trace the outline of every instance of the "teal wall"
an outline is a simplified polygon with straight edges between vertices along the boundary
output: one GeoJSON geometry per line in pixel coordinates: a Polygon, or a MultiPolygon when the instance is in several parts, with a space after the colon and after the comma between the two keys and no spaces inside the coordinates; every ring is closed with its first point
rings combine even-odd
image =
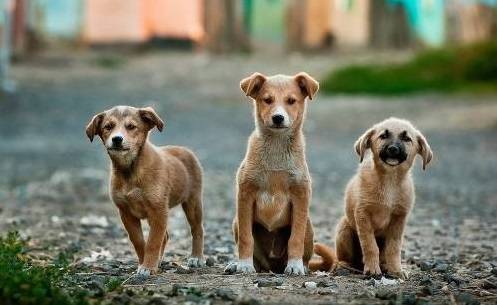
{"type": "Polygon", "coordinates": [[[35,0],[29,2],[29,14],[30,24],[35,27],[46,35],[50,37],[73,39],[78,37],[81,31],[84,13],[83,0],[35,0]]]}

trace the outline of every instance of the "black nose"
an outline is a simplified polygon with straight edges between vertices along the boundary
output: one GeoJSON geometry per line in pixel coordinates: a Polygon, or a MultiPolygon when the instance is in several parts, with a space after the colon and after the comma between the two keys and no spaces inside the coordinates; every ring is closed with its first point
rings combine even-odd
{"type": "Polygon", "coordinates": [[[278,115],[274,115],[272,116],[272,120],[275,125],[280,125],[284,120],[284,116],[279,114],[278,115]]]}
{"type": "Polygon", "coordinates": [[[114,146],[119,146],[121,145],[123,141],[123,137],[121,136],[115,136],[112,138],[112,142],[114,146]]]}
{"type": "Polygon", "coordinates": [[[400,149],[399,147],[395,145],[392,145],[388,147],[388,153],[393,156],[395,156],[399,154],[400,153],[400,149]]]}

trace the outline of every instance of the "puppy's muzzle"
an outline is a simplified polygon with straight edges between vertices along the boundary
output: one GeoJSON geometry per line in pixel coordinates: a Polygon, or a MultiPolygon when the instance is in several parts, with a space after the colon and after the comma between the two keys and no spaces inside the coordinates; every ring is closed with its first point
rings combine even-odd
{"type": "Polygon", "coordinates": [[[391,143],[393,144],[385,145],[380,152],[380,159],[387,164],[393,166],[398,165],[404,162],[407,158],[407,153],[406,153],[404,145],[400,143],[391,143]]]}
{"type": "Polygon", "coordinates": [[[123,144],[124,140],[123,136],[119,135],[112,137],[111,141],[112,143],[111,148],[110,146],[109,150],[116,151],[125,151],[130,149],[124,147],[123,144]]]}

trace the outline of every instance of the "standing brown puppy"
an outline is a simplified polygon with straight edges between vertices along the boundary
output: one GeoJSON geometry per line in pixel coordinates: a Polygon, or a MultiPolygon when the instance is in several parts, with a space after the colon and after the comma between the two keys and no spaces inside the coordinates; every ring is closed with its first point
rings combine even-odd
{"type": "Polygon", "coordinates": [[[269,77],[256,73],[242,80],[240,84],[242,91],[254,101],[255,110],[254,115],[256,128],[248,140],[248,149],[237,173],[236,195],[237,205],[236,214],[233,225],[233,232],[238,248],[239,259],[226,267],[227,272],[250,272],[270,271],[298,275],[304,274],[313,250],[313,231],[309,216],[309,206],[311,198],[311,180],[305,157],[305,145],[302,127],[306,111],[306,98],[312,99],[318,90],[318,82],[304,72],[293,76],[278,75],[269,77]]]}
{"type": "Polygon", "coordinates": [[[118,106],[94,116],[86,128],[86,133],[91,142],[96,134],[101,138],[111,160],[110,195],[119,210],[121,219],[138,256],[139,264],[137,274],[147,276],[157,271],[168,240],[167,219],[170,208],[181,204],[191,228],[192,240],[192,254],[187,264],[192,267],[204,266],[203,249],[202,196],[202,170],[199,162],[193,153],[184,147],[172,146],[156,147],[148,139],[149,131],[155,127],[161,132],[165,125],[152,108],[137,108],[126,106],[118,106]],[[144,240],[140,219],[146,219],[150,227],[150,231],[147,241],[144,240]]]}
{"type": "Polygon", "coordinates": [[[406,277],[401,268],[401,249],[404,230],[408,216],[414,204],[415,197],[414,186],[410,170],[417,154],[421,155],[423,162],[423,170],[432,158],[432,151],[425,137],[408,121],[395,118],[390,118],[377,124],[365,132],[355,143],[355,149],[360,158],[361,164],[356,175],[351,179],[346,188],[345,195],[345,215],[340,221],[336,230],[336,253],[339,261],[361,270],[366,274],[378,275],[385,272],[402,278],[406,277]],[[366,150],[371,150],[371,154],[365,158],[366,150]]]}

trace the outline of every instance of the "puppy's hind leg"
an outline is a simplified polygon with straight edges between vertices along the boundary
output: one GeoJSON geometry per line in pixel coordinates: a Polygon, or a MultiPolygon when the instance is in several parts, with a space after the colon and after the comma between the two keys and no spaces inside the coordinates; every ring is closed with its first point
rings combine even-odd
{"type": "Polygon", "coordinates": [[[359,270],[363,270],[362,259],[362,255],[358,239],[357,234],[349,224],[346,217],[342,217],[336,228],[336,250],[337,258],[340,264],[345,264],[350,267],[352,267],[359,270]]]}
{"type": "Polygon", "coordinates": [[[205,266],[205,260],[203,256],[204,240],[203,216],[201,194],[195,194],[186,202],[181,205],[185,213],[186,217],[191,229],[192,241],[192,249],[191,256],[188,261],[188,266],[191,267],[196,268],[205,266]]]}

